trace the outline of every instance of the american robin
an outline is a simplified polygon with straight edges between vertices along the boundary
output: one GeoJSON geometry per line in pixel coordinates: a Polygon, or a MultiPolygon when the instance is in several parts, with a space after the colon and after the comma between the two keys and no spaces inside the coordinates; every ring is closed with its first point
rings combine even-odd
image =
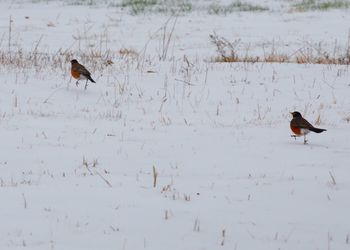
{"type": "Polygon", "coordinates": [[[88,81],[89,80],[94,83],[97,83],[91,78],[91,74],[83,65],[79,64],[77,60],[76,59],[72,59],[74,60],[71,60],[71,75],[76,79],[77,79],[76,85],[78,86],[79,82],[79,80],[86,80],[85,89],[85,90],[87,89],[88,81]]]}
{"type": "Polygon", "coordinates": [[[316,128],[312,125],[305,119],[302,116],[298,111],[293,111],[295,112],[291,112],[293,118],[290,123],[290,127],[294,134],[295,135],[290,135],[295,138],[300,136],[304,136],[304,144],[306,144],[307,143],[306,136],[310,131],[317,133],[322,133],[320,132],[326,131],[326,129],[316,128]]]}

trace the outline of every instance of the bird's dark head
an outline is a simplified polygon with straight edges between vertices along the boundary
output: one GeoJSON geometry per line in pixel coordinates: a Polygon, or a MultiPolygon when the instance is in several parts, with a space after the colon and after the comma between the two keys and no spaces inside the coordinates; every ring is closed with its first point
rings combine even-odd
{"type": "Polygon", "coordinates": [[[71,59],[71,64],[75,64],[79,62],[75,59],[73,59],[72,61],[71,59]]]}
{"type": "Polygon", "coordinates": [[[291,112],[291,113],[293,117],[293,118],[298,117],[302,117],[301,113],[297,111],[293,111],[295,112],[291,112]]]}

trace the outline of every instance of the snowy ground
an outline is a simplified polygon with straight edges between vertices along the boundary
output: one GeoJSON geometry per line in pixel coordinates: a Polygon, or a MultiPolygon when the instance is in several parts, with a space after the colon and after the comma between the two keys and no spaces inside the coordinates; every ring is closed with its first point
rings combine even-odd
{"type": "Polygon", "coordinates": [[[288,45],[280,47],[293,52],[303,41],[347,44],[350,14],[345,10],[321,12],[290,13],[286,12],[240,13],[223,16],[195,13],[178,16],[167,59],[163,62],[156,59],[162,52],[160,28],[169,17],[159,14],[130,16],[126,11],[102,6],[77,6],[59,3],[22,3],[5,1],[0,4],[0,19],[1,51],[8,51],[8,20],[12,18],[11,51],[22,49],[25,53],[36,50],[47,53],[68,50],[91,70],[97,84],[91,84],[85,92],[82,85],[76,87],[69,74],[70,64],[55,68],[49,65],[18,67],[14,65],[0,65],[0,249],[58,249],[62,250],[163,249],[350,249],[349,194],[350,131],[349,66],[255,63],[214,64],[208,61],[215,55],[215,47],[209,42],[209,34],[215,32],[230,39],[240,38],[260,52],[259,44],[275,40],[288,45]],[[304,145],[301,138],[294,140],[289,129],[290,111],[299,110],[311,122],[329,130],[325,133],[308,135],[309,145],[304,145]],[[89,50],[106,51],[113,50],[112,65],[101,67],[80,58],[80,53],[89,50]],[[143,67],[138,67],[137,59],[119,56],[118,51],[123,48],[145,52],[143,67]],[[154,188],[153,166],[158,175],[154,188]]]}

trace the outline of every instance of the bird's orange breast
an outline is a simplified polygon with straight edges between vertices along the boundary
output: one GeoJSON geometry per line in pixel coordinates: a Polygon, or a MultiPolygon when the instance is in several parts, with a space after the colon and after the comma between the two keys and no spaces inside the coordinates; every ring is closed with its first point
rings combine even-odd
{"type": "Polygon", "coordinates": [[[71,73],[72,77],[76,78],[74,79],[79,79],[80,77],[80,73],[77,71],[73,69],[71,69],[71,73]]]}
{"type": "Polygon", "coordinates": [[[303,134],[301,133],[301,129],[299,127],[291,126],[290,127],[294,134],[299,135],[303,134]]]}

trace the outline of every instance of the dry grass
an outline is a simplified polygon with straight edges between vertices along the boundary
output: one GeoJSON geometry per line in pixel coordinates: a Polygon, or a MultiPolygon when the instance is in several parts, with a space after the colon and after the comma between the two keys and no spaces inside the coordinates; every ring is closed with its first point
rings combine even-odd
{"type": "Polygon", "coordinates": [[[296,11],[301,12],[313,10],[326,11],[332,9],[346,9],[350,8],[350,4],[349,1],[345,0],[303,0],[295,4],[293,4],[293,7],[291,11],[296,11]]]}
{"type": "Polygon", "coordinates": [[[125,48],[121,48],[118,52],[120,56],[125,57],[137,58],[139,55],[139,54],[136,50],[132,49],[125,48]]]}
{"type": "MultiPolygon", "coordinates": [[[[142,54],[131,48],[122,48],[116,51],[107,50],[103,51],[90,49],[83,52],[77,52],[60,49],[54,53],[41,52],[36,49],[29,51],[25,51],[21,49],[4,50],[0,51],[0,65],[9,67],[17,70],[28,69],[35,69],[38,71],[44,69],[67,71],[70,64],[70,60],[76,58],[81,61],[93,71],[102,71],[107,67],[113,65],[115,61],[120,60],[142,64],[147,56],[144,50],[142,54]]],[[[252,55],[242,51],[241,39],[237,39],[232,42],[223,37],[220,37],[214,33],[210,37],[211,42],[216,48],[217,56],[211,59],[212,62],[229,63],[237,62],[252,63],[264,62],[269,63],[286,63],[309,64],[321,64],[350,65],[350,44],[345,51],[330,54],[320,45],[315,45],[308,43],[303,47],[288,55],[277,51],[273,45],[269,52],[264,51],[263,55],[252,55]]],[[[165,48],[156,55],[153,59],[163,61],[167,58],[167,54],[171,37],[176,20],[176,18],[173,25],[168,35],[161,36],[165,48]]],[[[339,48],[334,48],[334,51],[339,51],[339,48]]]]}
{"type": "Polygon", "coordinates": [[[91,51],[80,53],[74,53],[70,51],[64,51],[64,52],[60,50],[55,53],[45,53],[33,51],[27,52],[21,50],[8,52],[9,51],[0,51],[0,65],[18,69],[30,69],[34,68],[38,70],[47,69],[57,70],[58,69],[62,70],[66,70],[70,63],[73,58],[77,58],[82,61],[94,66],[93,68],[98,70],[113,64],[112,58],[114,57],[110,51],[107,51],[102,54],[96,51],[91,51]]]}
{"type": "MultiPolygon", "coordinates": [[[[241,39],[237,39],[231,42],[225,38],[221,37],[214,33],[209,36],[212,44],[216,47],[216,50],[218,55],[211,60],[214,62],[230,63],[234,62],[257,63],[257,62],[278,63],[287,63],[310,64],[325,64],[348,65],[350,64],[350,44],[348,47],[343,53],[334,54],[332,55],[322,48],[321,43],[316,46],[309,43],[304,47],[300,48],[295,52],[289,55],[283,53],[277,52],[274,46],[274,42],[271,43],[272,45],[271,51],[268,53],[264,53],[264,56],[249,55],[248,56],[246,52],[243,56],[240,48],[241,39]]],[[[336,51],[337,47],[332,50],[336,51]]]]}
{"type": "Polygon", "coordinates": [[[344,58],[322,57],[306,57],[302,56],[290,57],[284,54],[270,54],[262,57],[257,56],[239,57],[241,56],[232,57],[226,57],[218,56],[212,59],[213,62],[226,63],[238,62],[249,63],[257,63],[261,62],[272,63],[286,63],[309,64],[322,64],[345,65],[350,65],[350,58],[344,58]]]}
{"type": "MultiPolygon", "coordinates": [[[[158,58],[161,62],[169,59],[169,52],[174,39],[173,36],[177,21],[177,16],[172,16],[152,34],[142,50],[138,51],[132,48],[123,47],[118,50],[112,50],[108,48],[107,39],[105,46],[100,46],[90,47],[92,46],[80,47],[85,43],[86,37],[85,33],[76,37],[74,44],[78,43],[78,48],[74,49],[59,49],[55,52],[41,52],[39,48],[42,37],[38,40],[34,49],[30,51],[23,49],[18,45],[16,47],[12,45],[12,18],[9,19],[9,26],[8,49],[4,50],[0,50],[0,65],[10,67],[17,70],[34,68],[38,70],[47,69],[67,71],[72,59],[76,58],[93,71],[100,71],[109,66],[113,65],[115,61],[120,60],[126,63],[133,62],[138,63],[138,67],[142,69],[144,64],[149,60],[149,55],[146,53],[149,43],[155,43],[159,44],[159,49],[153,53],[154,58],[158,58]]],[[[101,36],[96,38],[95,44],[97,44],[109,35],[104,33],[101,36]]]]}

